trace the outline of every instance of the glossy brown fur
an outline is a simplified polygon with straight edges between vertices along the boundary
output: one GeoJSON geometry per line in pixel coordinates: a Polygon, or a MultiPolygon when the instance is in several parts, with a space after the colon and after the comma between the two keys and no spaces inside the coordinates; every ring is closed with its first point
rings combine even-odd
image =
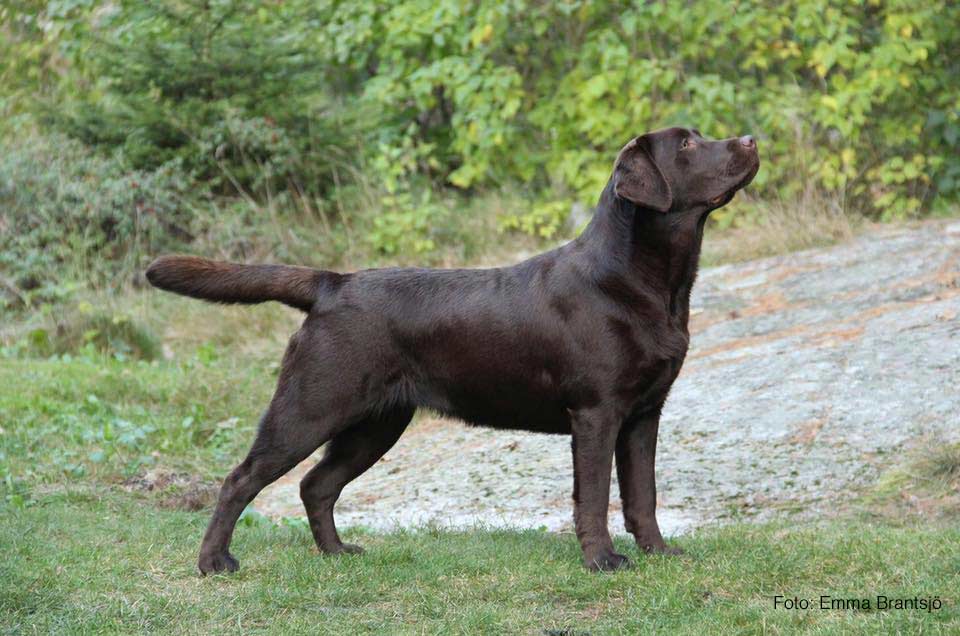
{"type": "Polygon", "coordinates": [[[316,543],[326,553],[360,551],[339,541],[332,509],[343,487],[375,463],[397,440],[417,408],[427,408],[482,426],[572,434],[575,524],[587,567],[610,570],[628,562],[614,551],[606,523],[612,459],[615,453],[627,528],[646,552],[668,552],[655,519],[654,461],[659,414],[687,353],[689,302],[707,213],[724,204],[754,177],[759,165],[756,145],[747,137],[709,143],[695,131],[673,128],[637,137],[622,150],[589,227],[574,241],[511,267],[477,270],[383,269],[344,274],[283,266],[238,265],[177,256],[158,258],[146,275],[157,287],[218,302],[259,302],[276,299],[309,312],[287,347],[276,391],[248,457],[227,477],[201,549],[199,567],[205,573],[238,567],[227,549],[238,515],[260,490],[327,442],[325,456],[301,483],[301,494],[316,543]]]}

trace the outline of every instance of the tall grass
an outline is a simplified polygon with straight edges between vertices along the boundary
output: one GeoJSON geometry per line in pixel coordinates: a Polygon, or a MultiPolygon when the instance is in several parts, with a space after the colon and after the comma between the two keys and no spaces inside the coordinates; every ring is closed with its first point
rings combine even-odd
{"type": "Polygon", "coordinates": [[[739,196],[747,200],[740,206],[742,218],[728,219],[727,228],[709,224],[703,251],[705,264],[717,264],[725,262],[735,262],[829,245],[851,239],[867,223],[863,217],[848,212],[841,194],[830,194],[808,183],[801,193],[792,199],[759,200],[743,192],[739,196]]]}

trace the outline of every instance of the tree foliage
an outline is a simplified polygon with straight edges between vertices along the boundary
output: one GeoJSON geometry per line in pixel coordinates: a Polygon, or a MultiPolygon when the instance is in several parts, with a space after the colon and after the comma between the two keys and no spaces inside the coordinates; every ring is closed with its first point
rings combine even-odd
{"type": "MultiPolygon", "coordinates": [[[[345,159],[337,152],[354,142],[348,136],[362,127],[350,122],[357,110],[335,107],[337,96],[326,89],[316,43],[317,19],[306,3],[262,3],[249,0],[205,0],[99,3],[88,0],[68,0],[48,3],[40,21],[42,30],[53,30],[60,62],[68,65],[68,72],[61,74],[52,96],[42,95],[35,105],[46,124],[91,145],[119,152],[136,169],[153,169],[177,159],[192,175],[222,189],[242,188],[258,194],[285,188],[321,192],[313,187],[328,183],[336,163],[345,159]]],[[[25,14],[18,16],[21,25],[31,26],[37,22],[25,14]]]]}
{"type": "Polygon", "coordinates": [[[620,145],[639,132],[673,124],[696,126],[714,138],[751,132],[760,139],[764,165],[753,189],[762,196],[789,198],[811,184],[843,197],[849,207],[882,218],[913,216],[956,201],[960,192],[960,5],[947,1],[872,0],[858,4],[843,0],[602,2],[511,0],[384,0],[380,2],[180,0],[96,2],[92,0],[19,1],[0,9],[7,39],[0,52],[6,60],[2,109],[43,111],[47,125],[121,156],[135,169],[156,168],[174,159],[219,190],[239,188],[259,197],[282,188],[322,195],[359,170],[383,189],[385,201],[396,209],[377,228],[386,237],[417,227],[423,184],[467,190],[519,185],[538,204],[529,215],[507,219],[507,225],[546,235],[556,231],[571,202],[592,204],[620,145]]]}
{"type": "Polygon", "coordinates": [[[960,95],[954,83],[960,75],[960,5],[946,2],[799,0],[774,3],[713,0],[621,3],[482,1],[466,11],[462,2],[392,2],[388,8],[374,11],[359,3],[334,4],[322,22],[329,42],[335,42],[333,60],[366,77],[360,98],[375,103],[389,117],[380,122],[386,145],[408,147],[409,170],[437,169],[448,182],[460,187],[483,186],[519,179],[547,192],[590,202],[608,175],[610,157],[632,134],[671,124],[694,125],[716,137],[752,132],[760,137],[765,164],[756,185],[767,195],[792,196],[810,179],[826,190],[843,192],[859,209],[882,216],[901,217],[931,207],[936,193],[954,201],[960,189],[960,95]]]}

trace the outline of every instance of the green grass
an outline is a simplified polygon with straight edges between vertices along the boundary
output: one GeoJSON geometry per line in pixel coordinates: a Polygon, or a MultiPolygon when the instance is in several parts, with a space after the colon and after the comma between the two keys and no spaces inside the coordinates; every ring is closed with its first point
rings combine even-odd
{"type": "Polygon", "coordinates": [[[109,481],[129,476],[158,463],[168,468],[221,476],[231,463],[236,463],[252,440],[258,412],[267,404],[275,373],[265,365],[216,360],[203,362],[195,358],[173,363],[122,362],[97,356],[66,359],[4,359],[0,368],[0,426],[4,429],[0,442],[0,473],[25,482],[27,488],[40,483],[54,483],[67,479],[82,478],[109,481]]]}
{"type": "MultiPolygon", "coordinates": [[[[233,550],[243,564],[239,574],[200,578],[195,571],[195,553],[207,515],[156,509],[147,498],[110,488],[71,488],[44,497],[22,510],[5,510],[0,535],[5,554],[0,567],[0,620],[7,631],[31,633],[157,632],[168,633],[434,633],[594,633],[793,633],[800,628],[815,633],[956,633],[960,626],[956,595],[960,566],[960,531],[834,523],[816,527],[732,526],[700,533],[680,541],[689,553],[681,558],[636,558],[633,570],[595,575],[581,568],[575,538],[532,531],[404,532],[382,535],[348,532],[368,548],[366,555],[329,558],[317,555],[307,529],[258,523],[238,529],[233,550]],[[824,594],[842,598],[940,596],[945,606],[938,612],[912,611],[788,610],[774,607],[774,595],[818,599],[824,594]]],[[[618,548],[636,557],[636,550],[623,539],[618,548]]]]}
{"type": "Polygon", "coordinates": [[[369,549],[362,557],[320,557],[303,523],[277,525],[249,515],[237,530],[233,551],[242,564],[239,574],[202,578],[196,574],[196,554],[210,510],[191,511],[179,494],[183,481],[145,491],[134,480],[152,470],[185,475],[210,489],[243,456],[275,380],[276,362],[296,317],[277,309],[236,310],[173,299],[156,302],[135,296],[110,309],[130,316],[146,333],[160,334],[169,354],[149,362],[116,352],[110,357],[83,343],[74,352],[41,359],[9,335],[0,355],[0,633],[436,633],[543,633],[566,634],[647,633],[959,633],[960,532],[953,516],[930,523],[924,515],[899,515],[889,494],[930,482],[924,505],[935,506],[939,496],[955,496],[956,449],[893,472],[877,485],[878,513],[851,514],[818,524],[739,524],[703,531],[678,541],[689,552],[682,558],[642,557],[627,539],[618,539],[618,549],[632,557],[636,567],[626,572],[594,575],[582,568],[575,537],[532,531],[419,531],[376,534],[354,529],[345,534],[369,549]],[[944,608],[932,613],[919,610],[864,611],[819,609],[820,595],[873,600],[875,596],[941,598],[944,608]],[[814,599],[814,610],[790,610],[774,607],[774,595],[814,599]]]}

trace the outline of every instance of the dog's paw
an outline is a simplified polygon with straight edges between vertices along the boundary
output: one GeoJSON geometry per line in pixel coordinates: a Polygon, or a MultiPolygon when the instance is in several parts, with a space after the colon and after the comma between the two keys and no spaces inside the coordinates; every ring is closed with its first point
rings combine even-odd
{"type": "Polygon", "coordinates": [[[341,544],[327,548],[322,548],[321,553],[328,555],[351,554],[360,554],[364,553],[364,549],[360,546],[354,544],[342,543],[341,544]]]}
{"type": "Polygon", "coordinates": [[[614,571],[620,569],[626,569],[632,566],[627,556],[625,556],[611,551],[602,553],[586,559],[586,566],[593,571],[614,571]]]}
{"type": "Polygon", "coordinates": [[[361,554],[365,552],[364,548],[358,545],[345,543],[343,546],[343,552],[350,554],[361,554]]]}
{"type": "Polygon", "coordinates": [[[239,562],[231,555],[227,552],[222,553],[208,554],[201,554],[199,558],[198,565],[200,571],[202,575],[212,574],[225,571],[230,572],[236,572],[239,568],[239,562]]]}
{"type": "Polygon", "coordinates": [[[670,556],[677,556],[685,554],[684,550],[678,547],[670,546],[662,541],[658,543],[640,545],[641,550],[648,554],[656,554],[670,556]]]}

